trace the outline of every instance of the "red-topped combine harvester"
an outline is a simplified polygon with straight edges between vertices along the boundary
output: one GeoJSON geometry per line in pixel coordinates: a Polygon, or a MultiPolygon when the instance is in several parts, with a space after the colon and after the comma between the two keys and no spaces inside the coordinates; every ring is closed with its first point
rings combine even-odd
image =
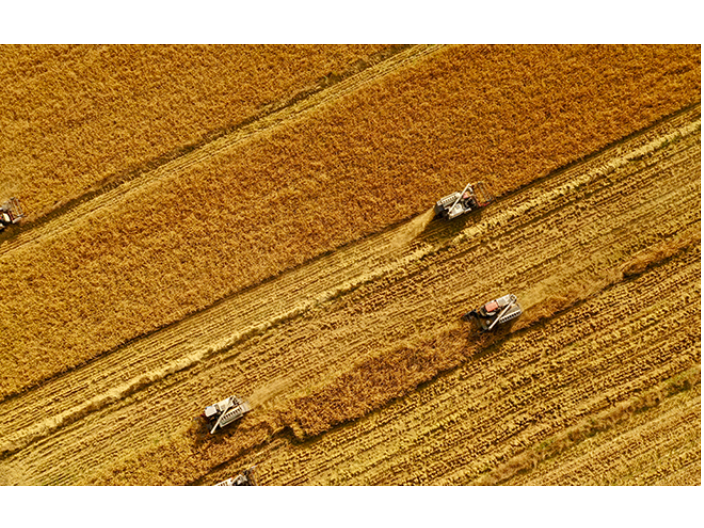
{"type": "Polygon", "coordinates": [[[482,331],[491,331],[498,325],[505,324],[521,315],[523,313],[516,296],[512,294],[508,294],[485,304],[478,309],[470,311],[463,316],[466,320],[470,321],[474,320],[482,331]]]}

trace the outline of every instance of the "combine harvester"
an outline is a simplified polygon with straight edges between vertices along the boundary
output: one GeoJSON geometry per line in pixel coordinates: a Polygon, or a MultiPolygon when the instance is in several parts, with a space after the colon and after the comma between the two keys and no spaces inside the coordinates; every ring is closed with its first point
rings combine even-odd
{"type": "Polygon", "coordinates": [[[257,484],[254,475],[254,467],[244,470],[244,473],[240,474],[235,477],[233,477],[214,485],[217,486],[256,486],[257,484]]]}
{"type": "Polygon", "coordinates": [[[470,321],[474,320],[482,331],[491,331],[498,325],[502,325],[518,317],[523,313],[516,296],[512,294],[508,294],[485,304],[479,308],[466,313],[463,317],[466,320],[470,321]]]}
{"type": "MultiPolygon", "coordinates": [[[[450,220],[479,208],[489,205],[495,199],[485,182],[481,181],[473,184],[469,183],[461,192],[456,192],[444,197],[436,203],[434,210],[436,217],[441,217],[450,220]]],[[[491,331],[498,325],[504,324],[516,318],[523,313],[515,295],[509,294],[498,299],[492,300],[481,307],[468,313],[462,317],[468,321],[475,321],[482,331],[491,331]]]]}
{"type": "Polygon", "coordinates": [[[20,219],[25,216],[18,199],[13,197],[6,202],[0,205],[0,232],[4,231],[5,228],[11,225],[18,223],[20,219]]]}
{"type": "Polygon", "coordinates": [[[481,181],[474,184],[467,184],[462,192],[456,192],[446,196],[437,202],[434,209],[436,217],[441,217],[450,220],[479,208],[484,207],[492,202],[494,198],[485,182],[481,181]]]}
{"type": "Polygon", "coordinates": [[[244,400],[235,395],[207,407],[202,415],[207,422],[209,433],[213,434],[216,430],[221,429],[243,417],[245,413],[251,411],[250,405],[244,400]]]}

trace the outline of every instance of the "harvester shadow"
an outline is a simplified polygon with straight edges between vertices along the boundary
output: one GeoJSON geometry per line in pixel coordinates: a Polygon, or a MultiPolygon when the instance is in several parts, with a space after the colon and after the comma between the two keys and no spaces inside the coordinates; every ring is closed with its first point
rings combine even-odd
{"type": "Polygon", "coordinates": [[[485,332],[481,331],[473,325],[470,329],[467,336],[467,349],[470,351],[469,358],[474,359],[479,359],[493,354],[510,336],[513,332],[512,328],[516,320],[515,319],[501,325],[499,328],[490,332],[485,332]]]}
{"type": "Polygon", "coordinates": [[[465,229],[477,225],[482,219],[483,212],[481,209],[459,217],[452,220],[447,220],[441,217],[436,217],[417,235],[416,240],[429,245],[443,245],[452,239],[465,229]]]}
{"type": "Polygon", "coordinates": [[[201,448],[210,444],[221,444],[227,441],[228,438],[237,433],[241,425],[241,422],[237,422],[228,426],[226,430],[222,430],[212,434],[209,432],[207,423],[202,417],[195,417],[187,431],[187,435],[190,439],[192,444],[196,447],[201,448]]]}
{"type": "Polygon", "coordinates": [[[20,225],[14,224],[16,225],[12,225],[6,226],[4,230],[0,231],[0,245],[7,240],[14,238],[19,235],[21,229],[20,225]]]}

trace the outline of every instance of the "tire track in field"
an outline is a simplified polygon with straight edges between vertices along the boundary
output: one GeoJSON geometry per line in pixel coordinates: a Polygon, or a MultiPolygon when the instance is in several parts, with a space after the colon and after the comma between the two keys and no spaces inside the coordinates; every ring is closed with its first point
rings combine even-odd
{"type": "Polygon", "coordinates": [[[107,185],[108,190],[98,193],[91,199],[84,201],[43,223],[39,223],[31,229],[21,231],[0,245],[0,256],[27,244],[34,243],[47,236],[58,236],[67,231],[80,229],[79,221],[101,209],[129,199],[135,193],[145,189],[192,166],[237,146],[243,142],[302,118],[323,105],[328,104],[357,90],[361,87],[412,64],[442,49],[442,45],[417,45],[399,52],[384,60],[319,91],[243,126],[231,133],[224,135],[162,165],[116,186],[107,185]]]}
{"type": "Polygon", "coordinates": [[[626,485],[630,484],[645,485],[659,485],[661,481],[675,475],[685,469],[689,481],[696,474],[700,474],[700,468],[689,468],[692,463],[701,463],[700,436],[696,433],[701,427],[701,396],[695,388],[685,394],[680,394],[640,415],[632,416],[624,423],[617,426],[614,431],[602,432],[564,453],[539,465],[534,468],[507,481],[508,485],[626,485]],[[669,463],[654,467],[653,460],[659,458],[669,463]]]}
{"type": "MultiPolygon", "coordinates": [[[[240,337],[252,320],[236,318],[248,308],[239,295],[230,300],[229,314],[210,327],[212,313],[180,323],[168,341],[162,331],[130,345],[127,354],[113,364],[101,363],[91,372],[81,368],[20,398],[0,404],[4,441],[20,444],[11,461],[26,465],[35,482],[76,483],[94,468],[181,427],[187,417],[198,414],[200,406],[226,392],[257,393],[262,411],[268,410],[268,400],[280,393],[284,403],[309,383],[319,383],[335,373],[335,364],[349,365],[382,342],[413,334],[416,325],[423,331],[439,331],[438,320],[446,320],[495,289],[497,284],[540,285],[555,272],[541,267],[542,256],[524,255],[526,247],[534,247],[537,236],[554,255],[553,261],[567,279],[574,273],[588,274],[595,261],[569,267],[559,259],[574,258],[575,247],[604,239],[591,251],[613,252],[612,246],[631,254],[642,241],[629,242],[637,231],[663,237],[698,219],[699,212],[690,206],[699,194],[699,136],[692,132],[664,149],[656,148],[663,140],[657,139],[644,160],[611,165],[605,155],[499,201],[474,222],[468,219],[464,232],[485,225],[466,240],[453,224],[436,224],[408,245],[398,244],[407,225],[330,254],[328,263],[316,270],[308,265],[265,284],[276,284],[269,295],[262,295],[262,285],[250,291],[266,310],[285,308],[296,291],[275,281],[287,279],[304,294],[307,290],[302,281],[312,284],[335,272],[334,285],[354,271],[362,276],[358,301],[339,313],[325,312],[314,318],[295,317],[281,322],[274,333],[269,319],[246,339],[240,337]],[[119,385],[121,375],[129,382],[215,344],[224,346],[190,367],[186,367],[83,416],[84,402],[119,385]],[[363,279],[370,269],[368,259],[382,249],[403,248],[399,258],[420,250],[425,259],[415,258],[389,268],[397,277],[389,283],[377,276],[378,286],[363,279]],[[48,430],[48,439],[34,427],[41,412],[29,412],[34,403],[41,402],[41,410],[50,418],[75,407],[79,419],[48,430]],[[689,213],[660,220],[664,204],[689,213]],[[493,255],[520,265],[496,267],[493,255]],[[599,207],[604,211],[584,219],[581,210],[599,207]],[[385,294],[403,301],[384,309],[385,294]],[[375,327],[373,336],[360,335],[358,327],[375,327]],[[570,233],[555,231],[561,225],[570,225],[570,233]],[[26,403],[28,411],[19,416],[15,411],[26,403]],[[350,318],[361,320],[361,326],[349,325],[350,318]],[[652,183],[666,183],[662,190],[652,183]],[[593,176],[580,180],[586,172],[593,176]]],[[[313,303],[310,310],[328,310],[313,303]]],[[[372,268],[385,263],[372,260],[372,268]]],[[[335,300],[336,293],[322,300],[335,300]]]]}

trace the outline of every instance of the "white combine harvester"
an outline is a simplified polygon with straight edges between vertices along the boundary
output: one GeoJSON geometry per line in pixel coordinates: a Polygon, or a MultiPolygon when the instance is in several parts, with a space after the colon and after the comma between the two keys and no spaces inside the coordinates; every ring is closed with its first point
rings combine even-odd
{"type": "Polygon", "coordinates": [[[251,467],[235,477],[232,477],[217,484],[214,486],[255,486],[257,485],[256,481],[254,477],[254,467],[251,467]]]}
{"type": "Polygon", "coordinates": [[[508,294],[485,304],[479,308],[466,313],[463,317],[469,321],[474,320],[479,326],[482,331],[491,331],[498,325],[504,324],[518,317],[523,313],[516,296],[512,294],[508,294]]]}
{"type": "Polygon", "coordinates": [[[484,207],[493,201],[494,199],[485,182],[481,181],[474,184],[467,184],[462,192],[456,192],[446,196],[437,202],[434,209],[435,215],[450,220],[479,208],[484,207]]]}
{"type": "Polygon", "coordinates": [[[250,405],[244,400],[235,395],[205,408],[203,415],[208,424],[208,429],[211,435],[217,430],[223,428],[232,423],[242,418],[245,413],[251,411],[250,405]]]}
{"type": "Polygon", "coordinates": [[[6,202],[0,205],[0,232],[4,231],[5,228],[11,225],[18,223],[20,219],[25,216],[18,199],[13,197],[6,202]]]}

